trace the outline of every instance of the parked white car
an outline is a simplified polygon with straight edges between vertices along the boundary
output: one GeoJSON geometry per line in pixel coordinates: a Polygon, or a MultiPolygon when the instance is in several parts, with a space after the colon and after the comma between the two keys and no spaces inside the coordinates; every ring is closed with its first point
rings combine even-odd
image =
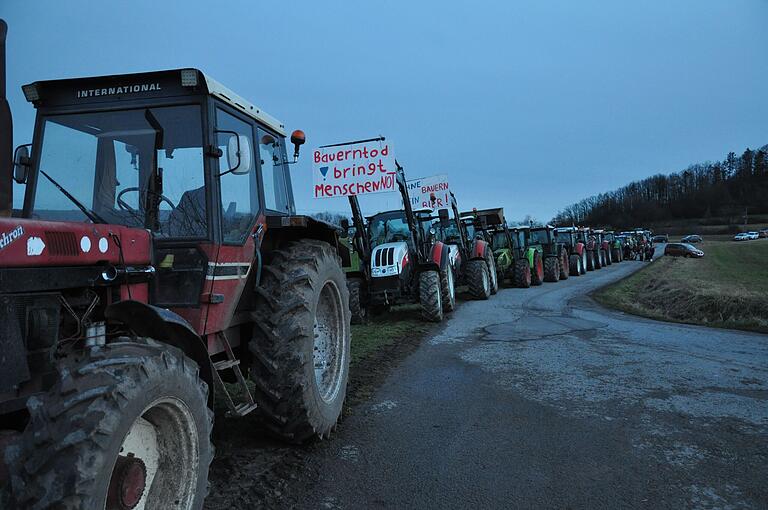
{"type": "Polygon", "coordinates": [[[749,235],[749,239],[754,240],[759,239],[759,233],[755,231],[751,231],[746,233],[749,235]]]}
{"type": "Polygon", "coordinates": [[[736,235],[735,235],[733,239],[735,241],[743,241],[750,240],[750,237],[748,233],[740,233],[736,235]]]}

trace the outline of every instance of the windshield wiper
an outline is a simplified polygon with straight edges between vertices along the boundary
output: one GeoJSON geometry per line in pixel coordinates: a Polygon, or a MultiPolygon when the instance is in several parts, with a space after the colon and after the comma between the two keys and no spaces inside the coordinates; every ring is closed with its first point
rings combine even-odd
{"type": "Polygon", "coordinates": [[[102,223],[106,224],[107,222],[96,213],[85,206],[79,201],[70,193],[44,171],[40,169],[40,172],[69,199],[94,223],[102,223]]]}

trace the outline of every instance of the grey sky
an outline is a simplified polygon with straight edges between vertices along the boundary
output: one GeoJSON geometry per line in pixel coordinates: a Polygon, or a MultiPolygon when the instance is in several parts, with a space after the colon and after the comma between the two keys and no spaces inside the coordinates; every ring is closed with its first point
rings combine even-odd
{"type": "MultiPolygon", "coordinates": [[[[29,142],[35,110],[22,97],[20,84],[40,79],[135,72],[165,68],[198,67],[285,122],[289,129],[305,129],[309,146],[383,134],[391,140],[410,178],[447,172],[462,208],[504,206],[510,219],[530,214],[548,220],[561,206],[655,173],[679,170],[691,162],[722,158],[729,151],[768,144],[768,2],[761,0],[658,0],[638,2],[603,0],[432,2],[232,2],[0,0],[0,15],[9,22],[8,90],[15,123],[15,144],[29,142]]],[[[349,209],[343,200],[312,200],[309,149],[292,171],[298,208],[305,211],[349,209]]],[[[369,211],[396,204],[381,197],[364,202],[369,211]]]]}

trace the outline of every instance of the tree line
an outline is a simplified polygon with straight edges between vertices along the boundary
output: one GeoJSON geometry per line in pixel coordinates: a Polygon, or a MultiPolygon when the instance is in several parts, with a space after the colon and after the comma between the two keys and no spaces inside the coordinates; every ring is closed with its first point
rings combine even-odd
{"type": "Polygon", "coordinates": [[[731,151],[724,160],[690,165],[683,171],[667,175],[659,174],[631,183],[614,191],[589,197],[566,207],[553,218],[552,223],[558,225],[603,225],[618,228],[629,228],[666,220],[721,217],[740,218],[745,215],[768,213],[768,144],[757,150],[746,149],[739,157],[731,151]]]}

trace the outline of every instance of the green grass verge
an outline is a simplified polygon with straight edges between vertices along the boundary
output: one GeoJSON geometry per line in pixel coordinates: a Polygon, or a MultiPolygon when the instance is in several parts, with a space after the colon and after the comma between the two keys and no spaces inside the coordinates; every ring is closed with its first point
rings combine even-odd
{"type": "Polygon", "coordinates": [[[656,319],[729,328],[768,332],[768,239],[736,243],[731,241],[707,241],[700,246],[706,256],[701,259],[689,259],[664,257],[622,280],[597,291],[594,296],[601,304],[627,312],[656,319]]]}
{"type": "Polygon", "coordinates": [[[431,326],[420,318],[420,308],[415,305],[405,305],[396,307],[390,312],[378,317],[373,317],[366,325],[352,325],[351,360],[352,365],[361,362],[381,348],[392,345],[401,339],[417,336],[421,337],[431,326]]]}

